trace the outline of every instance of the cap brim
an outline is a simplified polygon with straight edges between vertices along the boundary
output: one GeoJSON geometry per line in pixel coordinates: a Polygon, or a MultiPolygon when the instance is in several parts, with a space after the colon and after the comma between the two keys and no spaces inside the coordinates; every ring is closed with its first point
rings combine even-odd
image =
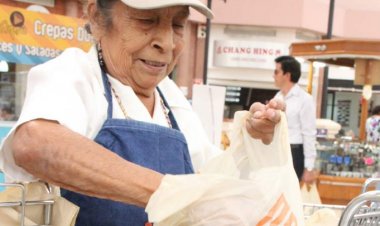
{"type": "Polygon", "coordinates": [[[191,7],[207,17],[207,18],[212,19],[214,16],[212,12],[208,7],[198,0],[143,0],[120,0],[124,3],[130,7],[138,9],[154,9],[167,7],[174,6],[180,6],[182,5],[191,7]]]}

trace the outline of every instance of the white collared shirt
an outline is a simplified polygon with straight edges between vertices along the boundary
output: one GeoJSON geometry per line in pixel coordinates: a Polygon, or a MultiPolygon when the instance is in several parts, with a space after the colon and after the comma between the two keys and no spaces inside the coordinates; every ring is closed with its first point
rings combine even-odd
{"type": "Polygon", "coordinates": [[[275,98],[278,98],[284,101],[286,105],[286,113],[288,124],[289,136],[289,140],[291,144],[303,144],[305,159],[305,168],[314,168],[314,166],[316,155],[316,110],[314,102],[313,97],[304,90],[297,84],[295,84],[289,91],[285,97],[281,92],[281,91],[276,94],[275,98]]]}

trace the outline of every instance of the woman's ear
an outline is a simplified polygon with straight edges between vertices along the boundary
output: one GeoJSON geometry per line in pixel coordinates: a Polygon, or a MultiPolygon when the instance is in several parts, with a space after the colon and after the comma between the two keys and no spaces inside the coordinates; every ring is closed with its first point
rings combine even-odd
{"type": "Polygon", "coordinates": [[[91,20],[93,20],[96,13],[97,9],[96,3],[93,1],[89,1],[87,5],[87,16],[91,23],[91,20]]]}
{"type": "Polygon", "coordinates": [[[100,26],[101,16],[98,10],[97,6],[95,2],[90,0],[87,6],[87,15],[89,23],[89,29],[94,39],[98,41],[100,39],[101,29],[102,26],[100,26]]]}

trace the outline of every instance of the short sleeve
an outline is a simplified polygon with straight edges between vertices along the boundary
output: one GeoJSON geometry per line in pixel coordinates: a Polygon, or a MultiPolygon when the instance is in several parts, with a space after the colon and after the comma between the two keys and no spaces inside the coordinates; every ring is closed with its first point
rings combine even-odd
{"type": "Polygon", "coordinates": [[[0,167],[4,172],[7,179],[14,181],[30,181],[36,179],[16,165],[12,153],[12,144],[14,132],[18,126],[26,122],[36,119],[43,119],[55,121],[68,128],[76,132],[85,136],[89,135],[94,115],[98,115],[99,109],[104,108],[105,103],[100,100],[96,106],[94,99],[104,100],[103,94],[99,86],[93,78],[95,76],[91,70],[81,62],[81,58],[74,60],[77,55],[71,56],[65,56],[59,57],[51,61],[35,67],[31,69],[28,75],[25,101],[18,121],[10,133],[5,139],[0,150],[0,167]],[[78,61],[72,65],[72,61],[78,61]]]}

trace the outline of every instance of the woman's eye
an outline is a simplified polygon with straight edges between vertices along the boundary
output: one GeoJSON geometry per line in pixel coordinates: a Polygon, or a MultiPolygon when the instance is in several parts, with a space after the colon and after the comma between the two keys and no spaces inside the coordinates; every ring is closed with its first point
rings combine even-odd
{"type": "Polygon", "coordinates": [[[174,29],[179,30],[183,30],[185,28],[186,22],[187,21],[182,20],[178,20],[176,21],[172,21],[173,24],[172,25],[174,29]]]}
{"type": "Polygon", "coordinates": [[[184,28],[184,24],[182,24],[176,23],[178,24],[173,24],[173,27],[180,29],[183,29],[184,28]]]}
{"type": "Polygon", "coordinates": [[[154,19],[138,19],[138,21],[144,24],[149,25],[153,24],[157,21],[154,19]]]}

